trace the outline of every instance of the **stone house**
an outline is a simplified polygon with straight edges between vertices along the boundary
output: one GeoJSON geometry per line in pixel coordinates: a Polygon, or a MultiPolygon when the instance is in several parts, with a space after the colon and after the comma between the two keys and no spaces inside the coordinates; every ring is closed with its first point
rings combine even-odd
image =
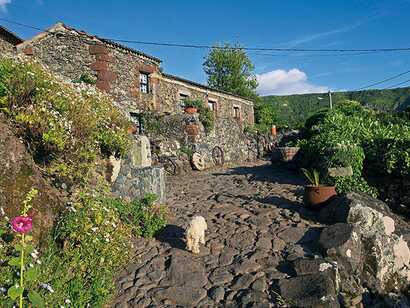
{"type": "Polygon", "coordinates": [[[0,55],[4,53],[9,53],[14,51],[16,45],[22,43],[23,41],[22,39],[4,27],[0,25],[0,55]]]}
{"type": "Polygon", "coordinates": [[[253,102],[247,99],[163,72],[160,66],[161,60],[157,58],[107,39],[86,33],[67,26],[62,23],[58,23],[49,29],[17,45],[17,52],[34,57],[42,62],[53,72],[74,81],[85,74],[95,77],[96,85],[100,90],[109,93],[122,109],[132,117],[137,117],[140,112],[149,111],[167,115],[184,114],[183,102],[184,98],[200,99],[214,111],[215,119],[215,130],[209,138],[202,138],[210,147],[218,145],[222,147],[227,154],[226,160],[242,160],[237,154],[237,147],[242,147],[241,153],[245,153],[247,147],[243,134],[244,127],[252,125],[254,121],[253,102]]]}
{"type": "Polygon", "coordinates": [[[171,114],[183,112],[181,101],[185,98],[200,98],[214,110],[217,118],[235,118],[239,121],[250,125],[253,124],[253,103],[247,99],[225,92],[216,90],[198,83],[164,73],[160,68],[161,60],[157,58],[109,40],[74,29],[58,22],[53,27],[18,45],[17,50],[40,60],[47,65],[50,70],[73,80],[77,79],[84,73],[95,76],[97,88],[109,93],[126,112],[135,113],[148,110],[171,114]]]}

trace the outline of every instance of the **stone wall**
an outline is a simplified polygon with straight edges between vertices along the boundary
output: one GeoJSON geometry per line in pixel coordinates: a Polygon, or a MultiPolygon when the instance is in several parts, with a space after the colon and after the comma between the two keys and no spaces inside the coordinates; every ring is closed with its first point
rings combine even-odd
{"type": "Polygon", "coordinates": [[[200,122],[197,114],[191,114],[182,113],[160,116],[156,116],[154,127],[160,127],[160,130],[149,131],[151,124],[147,124],[148,133],[157,148],[156,151],[163,155],[180,156],[182,147],[190,149],[201,154],[207,167],[213,167],[212,154],[212,150],[217,146],[223,150],[224,158],[225,162],[231,163],[255,160],[259,152],[258,150],[255,136],[244,132],[244,123],[232,118],[220,118],[216,121],[213,129],[207,132],[200,122]]]}
{"type": "Polygon", "coordinates": [[[0,33],[0,55],[7,53],[9,53],[13,52],[14,48],[14,45],[12,44],[0,33]]]}
{"type": "Polygon", "coordinates": [[[254,123],[254,119],[253,104],[248,100],[204,87],[198,84],[182,81],[176,77],[168,75],[158,75],[158,83],[156,88],[157,104],[160,112],[171,113],[183,113],[180,102],[180,94],[186,95],[191,99],[200,99],[206,104],[210,101],[214,102],[216,106],[215,114],[216,120],[221,122],[227,119],[234,119],[234,107],[239,107],[240,111],[240,117],[239,121],[251,125],[254,123]]]}
{"type": "Polygon", "coordinates": [[[96,80],[96,85],[99,89],[112,95],[115,100],[125,112],[137,112],[144,110],[152,109],[154,105],[153,94],[139,93],[139,76],[140,70],[151,74],[159,70],[159,63],[136,53],[126,48],[121,48],[103,41],[94,36],[69,28],[61,24],[57,24],[46,33],[42,33],[32,39],[19,44],[17,48],[19,52],[35,57],[48,67],[50,71],[72,80],[76,80],[83,74],[94,76],[96,80]]]}

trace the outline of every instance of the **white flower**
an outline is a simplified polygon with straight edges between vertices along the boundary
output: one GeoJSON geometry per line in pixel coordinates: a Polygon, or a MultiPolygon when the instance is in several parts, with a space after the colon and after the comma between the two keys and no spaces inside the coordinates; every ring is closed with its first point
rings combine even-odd
{"type": "Polygon", "coordinates": [[[65,302],[66,304],[70,304],[71,303],[70,299],[66,299],[65,302]]]}
{"type": "Polygon", "coordinates": [[[40,287],[45,289],[49,291],[50,293],[54,293],[54,291],[52,287],[51,286],[51,285],[43,283],[40,283],[40,287]]]}
{"type": "Polygon", "coordinates": [[[3,216],[5,215],[5,211],[4,211],[3,207],[0,207],[0,215],[3,216]]]}

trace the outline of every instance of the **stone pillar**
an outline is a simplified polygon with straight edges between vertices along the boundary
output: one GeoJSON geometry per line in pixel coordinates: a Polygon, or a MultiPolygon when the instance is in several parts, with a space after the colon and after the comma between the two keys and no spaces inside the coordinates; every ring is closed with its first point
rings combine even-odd
{"type": "Polygon", "coordinates": [[[148,137],[140,135],[135,135],[132,143],[130,157],[133,165],[136,167],[150,167],[152,163],[151,157],[151,153],[150,142],[148,138],[148,137]]]}

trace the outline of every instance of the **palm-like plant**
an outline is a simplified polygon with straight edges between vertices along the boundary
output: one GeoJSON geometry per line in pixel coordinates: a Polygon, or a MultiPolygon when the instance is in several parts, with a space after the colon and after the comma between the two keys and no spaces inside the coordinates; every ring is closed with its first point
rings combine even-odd
{"type": "Polygon", "coordinates": [[[301,170],[312,185],[312,186],[316,187],[320,186],[320,180],[319,182],[320,174],[316,169],[310,171],[304,168],[301,169],[301,170]]]}

